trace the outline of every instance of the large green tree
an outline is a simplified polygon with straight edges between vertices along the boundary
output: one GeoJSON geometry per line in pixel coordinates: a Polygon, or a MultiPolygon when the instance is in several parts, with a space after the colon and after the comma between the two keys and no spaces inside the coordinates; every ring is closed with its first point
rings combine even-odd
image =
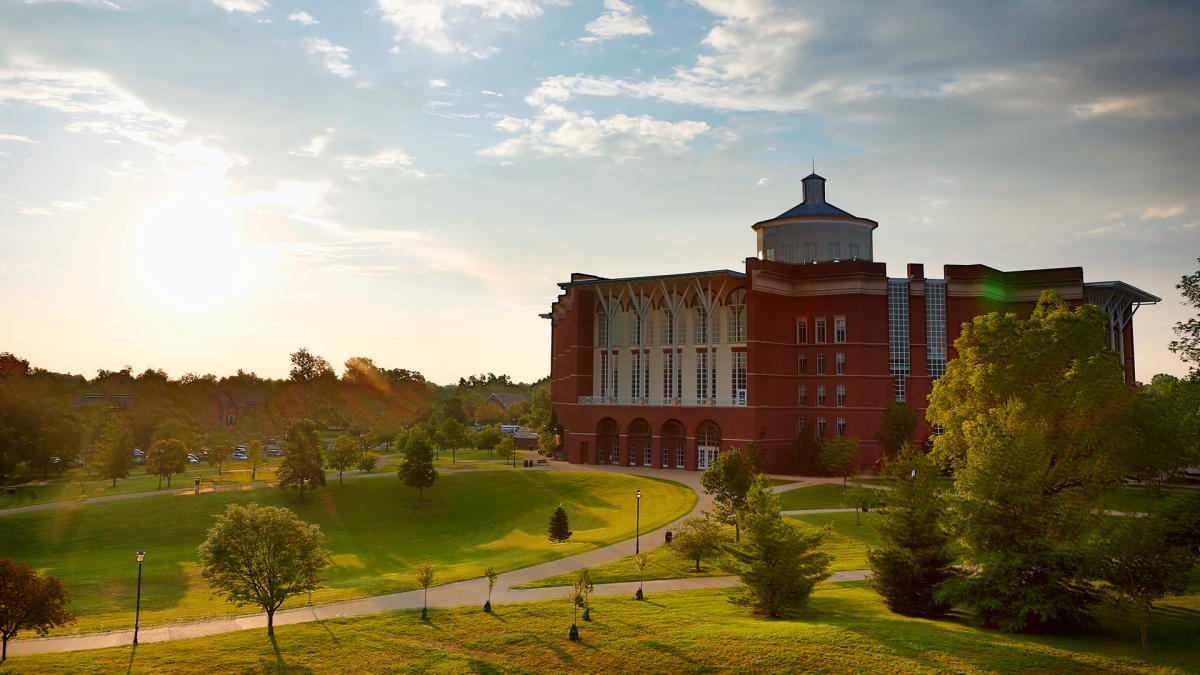
{"type": "Polygon", "coordinates": [[[748,494],[746,508],[742,518],[744,533],[741,543],[727,547],[739,578],[748,590],[744,600],[758,613],[774,617],[795,612],[803,607],[816,584],[829,576],[830,557],[819,549],[826,531],[805,532],[782,518],[779,501],[768,480],[760,474],[754,481],[748,494]]]}
{"type": "Polygon", "coordinates": [[[447,418],[440,423],[433,438],[440,452],[450,450],[452,454],[452,463],[456,462],[456,452],[458,448],[463,447],[468,444],[467,435],[468,431],[465,425],[453,418],[447,418]]]}
{"type": "Polygon", "coordinates": [[[49,576],[42,577],[28,565],[17,563],[10,559],[0,559],[0,639],[2,643],[0,650],[0,661],[6,660],[7,642],[21,630],[31,630],[42,636],[46,636],[51,628],[75,621],[74,616],[64,608],[70,601],[70,596],[59,579],[49,576]]]}
{"type": "Polygon", "coordinates": [[[114,488],[117,479],[127,477],[133,465],[133,441],[131,432],[118,417],[112,416],[107,422],[100,434],[99,449],[96,458],[99,469],[100,477],[111,480],[114,488]]]}
{"type": "Polygon", "coordinates": [[[955,346],[958,354],[931,393],[926,417],[946,430],[934,443],[934,457],[954,468],[959,530],[969,575],[946,583],[947,599],[972,607],[979,622],[1012,631],[1079,625],[1089,620],[1089,608],[1098,596],[1088,577],[1092,551],[1086,538],[1095,521],[1091,502],[1103,486],[1114,482],[1122,476],[1120,412],[1132,397],[1115,354],[1105,349],[1104,327],[1108,318],[1092,304],[1071,308],[1057,292],[1043,292],[1029,319],[999,312],[980,316],[964,326],[955,346]]]}
{"type": "Polygon", "coordinates": [[[169,489],[172,475],[185,472],[187,465],[187,448],[182,441],[175,439],[162,439],[154,442],[147,452],[147,473],[158,476],[160,490],[163,477],[167,477],[169,489]]]}
{"type": "Polygon", "coordinates": [[[320,588],[322,573],[329,563],[329,554],[321,546],[323,536],[319,526],[305,522],[290,511],[279,507],[252,505],[230,505],[208,532],[207,538],[199,548],[201,575],[216,591],[236,605],[251,604],[261,608],[268,616],[268,635],[273,636],[273,615],[287,598],[320,588]]]}
{"type": "Polygon", "coordinates": [[[872,573],[869,582],[892,611],[903,615],[931,617],[944,615],[951,609],[950,603],[934,595],[941,583],[958,575],[953,565],[956,555],[952,547],[952,536],[946,527],[947,502],[940,473],[932,460],[910,445],[900,447],[893,460],[885,464],[885,475],[890,479],[886,505],[878,510],[873,526],[879,535],[882,546],[868,550],[868,561],[872,573]]]}
{"type": "Polygon", "coordinates": [[[295,421],[290,425],[285,439],[286,447],[284,457],[276,474],[280,489],[297,488],[302,502],[304,489],[314,489],[318,486],[324,486],[326,482],[323,466],[322,443],[316,423],[311,420],[306,419],[295,421]]]}
{"type": "Polygon", "coordinates": [[[755,460],[738,447],[719,453],[716,458],[701,475],[701,484],[705,492],[713,496],[714,517],[723,522],[735,525],[735,541],[740,541],[741,537],[740,517],[746,507],[748,494],[758,472],[755,460]]]}
{"type": "MultiPolygon", "coordinates": [[[[1184,305],[1190,305],[1197,315],[1176,323],[1174,328],[1177,338],[1170,343],[1169,349],[1177,354],[1189,367],[1192,376],[1200,376],[1200,270],[1192,274],[1183,276],[1176,286],[1182,297],[1184,305]]],[[[1200,265],[1200,257],[1196,261],[1200,265]]]]}
{"type": "Polygon", "coordinates": [[[683,521],[677,529],[671,543],[672,550],[678,555],[686,560],[694,561],[696,573],[701,571],[700,563],[702,559],[720,553],[722,542],[720,525],[710,518],[696,517],[683,521]]]}
{"type": "Polygon", "coordinates": [[[905,402],[899,401],[894,401],[885,408],[879,429],[875,433],[875,437],[884,449],[885,456],[892,456],[897,454],[903,446],[913,444],[913,435],[918,425],[917,411],[905,402]]]}
{"type": "Polygon", "coordinates": [[[338,437],[334,442],[332,448],[326,452],[326,460],[330,467],[338,471],[340,484],[342,483],[343,471],[354,466],[361,456],[363,452],[361,444],[358,440],[346,435],[338,437]]]}
{"type": "Polygon", "coordinates": [[[423,500],[423,489],[432,487],[438,476],[438,472],[433,465],[433,455],[428,435],[422,431],[409,432],[406,442],[404,458],[398,471],[398,475],[407,486],[417,488],[419,493],[419,500],[423,500]]]}
{"type": "Polygon", "coordinates": [[[856,474],[859,460],[859,450],[858,439],[854,437],[840,436],[822,445],[820,455],[822,464],[832,475],[843,478],[843,488],[847,486],[848,478],[856,474]]]}

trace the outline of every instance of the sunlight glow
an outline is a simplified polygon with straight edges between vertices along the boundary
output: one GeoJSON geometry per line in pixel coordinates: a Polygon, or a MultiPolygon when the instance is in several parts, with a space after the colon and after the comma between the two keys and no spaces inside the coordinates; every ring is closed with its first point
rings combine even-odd
{"type": "Polygon", "coordinates": [[[256,275],[238,226],[235,207],[220,185],[201,181],[192,183],[178,183],[161,199],[154,200],[152,206],[132,225],[130,247],[138,285],[147,300],[186,312],[212,308],[240,301],[254,283],[256,275]]]}

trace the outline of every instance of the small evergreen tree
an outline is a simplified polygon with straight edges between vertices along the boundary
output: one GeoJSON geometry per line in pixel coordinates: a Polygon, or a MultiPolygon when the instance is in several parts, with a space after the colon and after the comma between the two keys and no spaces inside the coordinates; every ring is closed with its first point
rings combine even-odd
{"type": "Polygon", "coordinates": [[[812,429],[806,426],[796,436],[793,442],[790,458],[790,466],[793,473],[804,475],[824,475],[825,471],[820,458],[821,445],[816,438],[812,429]]]}
{"type": "Polygon", "coordinates": [[[821,462],[832,475],[843,478],[843,488],[847,486],[848,477],[853,476],[856,472],[859,455],[858,441],[857,437],[849,437],[841,436],[821,446],[820,454],[821,462]]]}
{"type": "Polygon", "coordinates": [[[941,488],[938,472],[932,460],[909,445],[904,445],[894,461],[885,464],[885,473],[894,479],[885,508],[880,508],[873,525],[879,535],[883,546],[870,549],[867,556],[872,573],[869,583],[882,597],[891,611],[907,616],[935,617],[945,615],[951,608],[950,603],[936,597],[935,590],[941,582],[957,575],[952,565],[955,555],[951,549],[951,536],[943,526],[946,504],[941,488]]]}
{"type": "Polygon", "coordinates": [[[774,617],[802,609],[817,582],[829,577],[830,557],[818,549],[826,532],[805,533],[782,518],[779,502],[769,481],[760,475],[756,479],[749,493],[743,520],[744,535],[740,544],[727,547],[741,581],[747,588],[747,595],[742,599],[758,613],[774,617]]]}
{"type": "Polygon", "coordinates": [[[568,518],[567,514],[560,504],[551,516],[549,526],[549,538],[551,542],[558,543],[565,542],[573,533],[569,528],[568,518]]]}
{"type": "Polygon", "coordinates": [[[880,427],[874,435],[883,448],[886,457],[892,457],[899,453],[903,447],[912,445],[912,437],[918,424],[917,411],[903,401],[894,401],[885,408],[880,427]]]}
{"type": "Polygon", "coordinates": [[[419,492],[419,500],[423,500],[423,489],[433,486],[438,474],[433,465],[433,455],[427,434],[415,431],[409,434],[406,443],[404,459],[398,471],[399,476],[407,486],[417,488],[419,492]]]}

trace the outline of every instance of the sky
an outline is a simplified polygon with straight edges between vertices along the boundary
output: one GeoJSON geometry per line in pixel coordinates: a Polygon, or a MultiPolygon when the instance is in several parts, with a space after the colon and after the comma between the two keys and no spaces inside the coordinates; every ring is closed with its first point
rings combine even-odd
{"type": "Polygon", "coordinates": [[[349,356],[370,356],[379,366],[415,369],[441,384],[484,370],[530,382],[549,373],[549,322],[541,318],[573,271],[617,277],[740,268],[756,249],[752,223],[780,214],[802,200],[800,180],[816,165],[831,203],[876,222],[875,255],[895,277],[916,261],[935,279],[944,265],[981,263],[1005,270],[1082,265],[1086,281],[1122,280],[1164,299],[1136,313],[1137,378],[1187,370],[1167,349],[1174,324],[1190,315],[1173,286],[1200,266],[1200,39],[1200,4],[1193,2],[808,2],[757,0],[390,0],[315,2],[272,0],[0,0],[0,346],[44,368],[93,376],[98,368],[229,374],[240,368],[270,377],[287,376],[289,354],[303,345],[339,367],[349,356]]]}

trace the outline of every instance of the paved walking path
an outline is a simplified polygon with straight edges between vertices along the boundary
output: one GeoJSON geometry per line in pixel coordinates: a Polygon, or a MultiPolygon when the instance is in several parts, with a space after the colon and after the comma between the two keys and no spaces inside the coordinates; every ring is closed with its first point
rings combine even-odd
{"type": "MultiPolygon", "coordinates": [[[[631,555],[641,539],[646,539],[648,548],[663,542],[666,531],[677,528],[681,521],[711,508],[711,497],[700,488],[700,472],[632,467],[551,464],[537,466],[538,470],[594,471],[631,474],[672,480],[692,488],[698,497],[695,507],[687,514],[664,526],[632,539],[572,556],[501,574],[492,595],[493,604],[525,602],[565,597],[567,589],[563,587],[516,589],[510,587],[552,576],[594,566],[631,555]]],[[[285,625],[422,607],[423,591],[409,591],[276,612],[275,625],[285,625]]],[[[138,633],[139,644],[198,637],[267,626],[265,613],[142,629],[138,633]]],[[[133,630],[11,641],[8,648],[10,655],[62,652],[132,644],[133,630]]],[[[428,599],[430,607],[482,606],[487,597],[487,578],[477,578],[429,588],[428,599]]],[[[643,586],[647,594],[671,591],[738,586],[737,577],[723,576],[645,581],[643,586]]],[[[596,585],[595,596],[634,594],[637,581],[596,585]]],[[[836,572],[827,582],[855,581],[866,578],[867,570],[836,572]]],[[[776,486],[776,492],[824,482],[818,479],[800,479],[794,484],[776,486]]],[[[785,513],[817,513],[844,510],[790,511],[785,513]]],[[[114,496],[108,499],[133,498],[145,493],[114,496]]],[[[50,509],[60,504],[34,505],[50,509]]],[[[792,481],[791,476],[777,476],[792,481]]]]}

